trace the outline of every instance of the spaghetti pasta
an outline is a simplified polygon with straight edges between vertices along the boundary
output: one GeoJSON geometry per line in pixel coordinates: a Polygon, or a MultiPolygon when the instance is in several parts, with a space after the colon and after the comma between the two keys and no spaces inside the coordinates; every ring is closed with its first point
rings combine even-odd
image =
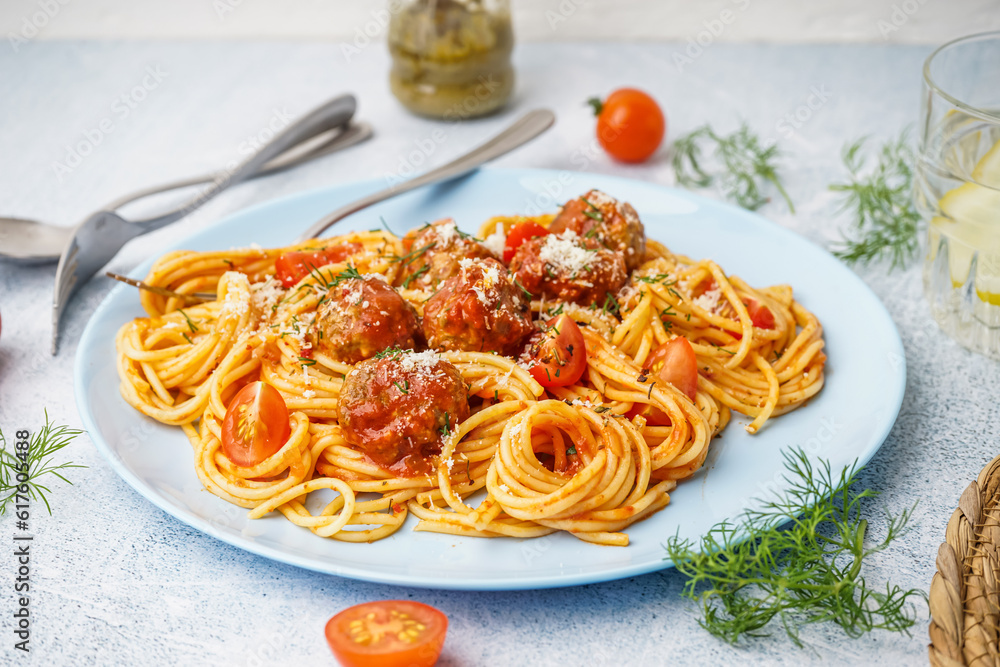
{"type": "MultiPolygon", "coordinates": [[[[260,518],[275,512],[320,536],[351,542],[372,542],[397,532],[411,512],[418,519],[414,530],[474,536],[536,537],[561,530],[596,544],[627,546],[625,528],[667,506],[673,488],[701,468],[713,437],[725,428],[733,411],[749,416],[748,432],[757,433],[769,419],[799,407],[823,388],[825,359],[821,324],[782,286],[755,289],[708,260],[694,261],[647,239],[626,238],[630,248],[644,249],[618,293],[578,304],[560,297],[559,284],[583,296],[596,281],[605,286],[618,269],[598,276],[596,241],[603,255],[614,233],[634,233],[637,219],[615,228],[606,196],[589,193],[578,208],[603,224],[595,240],[572,229],[529,240],[507,268],[491,258],[503,253],[477,239],[503,239],[515,224],[528,220],[553,230],[564,225],[559,216],[489,219],[473,238],[442,222],[399,238],[387,231],[352,233],[284,248],[168,253],[157,260],[144,281],[183,294],[214,291],[217,300],[193,306],[145,291],[140,296],[147,315],[122,325],[116,340],[122,397],[135,409],[165,424],[181,426],[192,444],[195,472],[206,490],[260,518]],[[278,390],[287,409],[290,436],[250,466],[235,465],[225,449],[234,436],[223,426],[238,391],[258,380],[278,390]],[[450,299],[434,306],[435,327],[450,327],[446,349],[413,353],[343,329],[362,316],[381,326],[398,320],[386,302],[422,317],[429,300],[450,299]],[[563,314],[580,330],[585,351],[567,346],[570,359],[586,358],[579,379],[538,378],[538,339],[563,314]],[[462,349],[463,336],[461,326],[507,326],[519,318],[540,328],[519,359],[483,349],[462,349]],[[688,342],[698,369],[688,391],[661,366],[667,344],[682,337],[688,342]],[[467,419],[437,400],[420,403],[421,391],[441,391],[447,372],[454,368],[464,385],[458,398],[468,402],[467,419]],[[514,300],[526,253],[535,251],[546,271],[556,267],[564,275],[539,278],[543,287],[514,300]],[[357,433],[380,433],[398,422],[432,442],[396,435],[401,450],[374,450],[359,442],[357,433]],[[383,352],[349,364],[329,337],[360,335],[383,352]],[[380,373],[392,373],[393,401],[383,391],[375,418],[367,413],[380,373]],[[301,276],[281,275],[290,258],[315,257],[301,276]],[[444,249],[474,243],[480,258],[453,251],[444,249]],[[345,421],[352,411],[368,420],[356,429],[345,421]],[[396,289],[363,290],[374,279],[396,289]],[[525,314],[504,314],[523,299],[525,314]],[[366,295],[378,293],[389,301],[370,303],[366,295]],[[394,405],[425,406],[404,413],[394,405]],[[491,294],[510,287],[503,301],[491,294]]],[[[507,327],[505,342],[519,334],[507,327]]],[[[478,334],[479,348],[492,339],[478,334]]]]}

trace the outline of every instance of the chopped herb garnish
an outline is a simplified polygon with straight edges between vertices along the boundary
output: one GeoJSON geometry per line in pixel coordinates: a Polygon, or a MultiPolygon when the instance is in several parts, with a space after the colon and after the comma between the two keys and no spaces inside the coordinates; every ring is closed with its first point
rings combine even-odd
{"type": "Polygon", "coordinates": [[[199,330],[198,328],[191,319],[185,312],[183,309],[178,309],[178,312],[180,312],[186,321],[189,328],[191,332],[196,332],[199,330]]]}
{"type": "Polygon", "coordinates": [[[408,289],[411,282],[418,279],[429,271],[429,265],[425,264],[419,269],[414,273],[409,276],[403,281],[402,286],[403,289],[408,289]]]}
{"type": "Polygon", "coordinates": [[[298,359],[302,366],[312,366],[316,364],[316,360],[306,357],[299,357],[298,359]]]}
{"type": "Polygon", "coordinates": [[[420,256],[436,245],[436,242],[432,242],[418,249],[412,251],[402,256],[393,257],[390,261],[393,263],[401,263],[401,265],[405,267],[414,261],[420,256]]]}
{"type": "Polygon", "coordinates": [[[189,337],[187,333],[182,333],[182,336],[186,339],[189,344],[193,344],[193,342],[191,338],[189,337]]]}
{"type": "Polygon", "coordinates": [[[405,387],[398,382],[393,380],[393,385],[395,385],[398,390],[403,394],[408,395],[409,391],[409,382],[404,380],[405,387]]]}
{"type": "Polygon", "coordinates": [[[577,451],[575,447],[576,446],[571,446],[566,449],[565,452],[566,455],[577,454],[577,451]]]}

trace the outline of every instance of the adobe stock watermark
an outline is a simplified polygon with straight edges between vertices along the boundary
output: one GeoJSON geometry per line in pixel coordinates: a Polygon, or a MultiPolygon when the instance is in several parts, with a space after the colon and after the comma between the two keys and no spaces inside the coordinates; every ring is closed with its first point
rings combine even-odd
{"type": "Polygon", "coordinates": [[[792,138],[796,130],[800,129],[813,117],[814,113],[823,107],[833,95],[825,84],[811,86],[808,94],[800,105],[793,110],[787,113],[776,123],[775,128],[784,138],[792,138]]]}
{"type": "MultiPolygon", "coordinates": [[[[832,417],[821,417],[820,425],[813,437],[800,444],[799,448],[810,457],[817,457],[821,452],[845,426],[832,417]]],[[[758,491],[748,498],[748,504],[755,502],[765,502],[769,500],[784,499],[784,493],[781,489],[785,486],[784,481],[789,473],[783,469],[774,473],[772,480],[759,482],[757,485],[758,491]]]]}
{"type": "Polygon", "coordinates": [[[38,36],[71,0],[38,0],[36,3],[37,11],[23,17],[18,32],[8,32],[8,40],[13,51],[17,53],[22,45],[26,44],[38,36]]]}
{"type": "Polygon", "coordinates": [[[887,20],[885,19],[880,19],[875,23],[884,41],[888,39],[891,34],[898,31],[909,22],[912,18],[928,0],[904,0],[902,3],[892,5],[892,10],[887,20]]]}
{"type": "Polygon", "coordinates": [[[545,15],[546,20],[551,31],[556,31],[559,25],[567,21],[583,6],[589,4],[591,0],[562,0],[555,10],[546,10],[545,15]]]}
{"type": "MultiPolygon", "coordinates": [[[[687,44],[683,51],[675,51],[672,55],[673,64],[681,74],[685,67],[692,64],[703,55],[706,49],[713,45],[718,38],[723,35],[728,26],[736,22],[738,15],[733,9],[725,8],[720,11],[717,17],[704,20],[703,24],[704,28],[688,39],[687,44]]],[[[751,6],[751,0],[731,0],[740,12],[744,12],[751,6]]]]}
{"type": "MultiPolygon", "coordinates": [[[[383,174],[388,188],[394,187],[416,173],[436,152],[448,140],[448,133],[444,129],[436,128],[425,138],[413,140],[413,149],[399,156],[398,164],[395,170],[383,174]]],[[[501,86],[501,82],[492,74],[480,76],[478,84],[472,92],[445,112],[442,119],[450,125],[465,119],[474,116],[482,104],[490,100],[497,89],[501,86]]]]}
{"type": "Polygon", "coordinates": [[[340,50],[346,62],[350,63],[352,59],[360,54],[377,39],[381,36],[388,27],[392,17],[405,7],[403,0],[389,0],[386,7],[369,11],[370,19],[361,26],[355,26],[353,39],[349,42],[340,42],[340,50]]]}
{"type": "Polygon", "coordinates": [[[101,144],[108,135],[112,134],[120,123],[128,118],[170,74],[157,65],[146,66],[145,74],[139,83],[118,96],[111,105],[110,110],[112,115],[102,118],[95,127],[84,130],[82,137],[71,145],[65,146],[65,156],[62,161],[53,161],[52,166],[53,171],[60,183],[74,170],[101,144]]]}

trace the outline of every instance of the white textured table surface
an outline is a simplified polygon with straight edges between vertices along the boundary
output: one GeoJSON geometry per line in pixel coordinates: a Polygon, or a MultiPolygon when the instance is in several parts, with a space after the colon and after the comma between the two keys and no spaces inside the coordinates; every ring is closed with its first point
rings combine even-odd
{"type": "MultiPolygon", "coordinates": [[[[76,486],[56,485],[51,495],[54,516],[33,515],[31,653],[13,651],[14,558],[0,558],[0,663],[45,665],[334,664],[322,637],[323,622],[335,611],[361,601],[390,597],[416,598],[443,609],[452,620],[443,665],[784,664],[925,664],[926,610],[921,604],[913,637],[877,632],[856,641],[827,626],[803,630],[812,650],[795,650],[782,635],[731,648],[698,628],[695,608],[677,596],[684,580],[672,571],[598,585],[532,592],[472,593],[396,588],[324,576],[257,557],[202,535],[159,511],[119,479],[84,436],[70,447],[70,456],[89,468],[71,472],[76,486]]],[[[277,110],[298,114],[337,92],[354,91],[361,100],[359,115],[377,127],[377,138],[344,154],[228,192],[188,220],[130,244],[110,266],[123,272],[201,226],[250,204],[324,185],[391,173],[437,125],[405,114],[386,91],[387,58],[376,45],[347,64],[335,44],[49,43],[0,54],[4,101],[0,108],[0,212],[70,225],[88,212],[133,189],[215,168],[238,156],[240,143],[259,132],[277,110]],[[113,128],[77,166],[66,173],[67,148],[87,139],[106,117],[113,128]],[[132,109],[119,98],[142,84],[148,68],[161,73],[132,109]]],[[[520,78],[515,101],[502,116],[448,128],[427,162],[439,165],[531,106],[550,105],[561,118],[553,131],[498,164],[590,170],[670,183],[666,159],[639,167],[619,167],[591,149],[592,122],[582,101],[623,84],[641,85],[666,107],[672,137],[706,121],[725,129],[742,117],[789,152],[788,187],[799,211],[794,217],[776,202],[762,213],[819,243],[835,237],[840,224],[827,184],[842,177],[840,145],[861,134],[890,137],[916,119],[920,68],[928,48],[876,46],[713,46],[680,73],[671,58],[680,45],[559,45],[521,46],[515,55],[520,78]],[[793,134],[777,125],[804,102],[814,88],[827,98],[793,134]]],[[[962,490],[996,452],[1000,420],[994,415],[1000,366],[958,348],[930,322],[916,268],[890,275],[880,266],[862,274],[888,307],[902,334],[910,371],[900,420],[862,478],[895,513],[921,499],[912,532],[873,562],[867,577],[879,585],[888,577],[905,588],[928,588],[937,546],[962,490]]],[[[82,327],[111,284],[97,278],[69,305],[62,351],[55,359],[48,352],[52,267],[20,269],[0,264],[0,425],[6,434],[41,425],[43,408],[58,422],[80,425],[72,389],[72,360],[82,327]]],[[[15,530],[11,516],[0,519],[0,544],[7,544],[15,530]]]]}

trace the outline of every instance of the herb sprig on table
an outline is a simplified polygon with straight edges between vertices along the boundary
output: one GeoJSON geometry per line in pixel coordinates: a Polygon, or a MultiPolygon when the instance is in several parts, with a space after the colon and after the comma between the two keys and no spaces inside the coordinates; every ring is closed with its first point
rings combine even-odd
{"type": "Polygon", "coordinates": [[[48,479],[53,476],[71,485],[73,483],[62,474],[67,470],[73,468],[85,468],[85,466],[69,462],[55,463],[54,457],[84,431],[63,426],[56,426],[50,421],[46,411],[45,418],[45,425],[34,434],[26,454],[19,454],[16,448],[8,448],[8,443],[0,430],[0,515],[5,512],[9,503],[14,500],[21,485],[26,485],[29,498],[43,501],[50,514],[52,513],[46,494],[50,492],[48,479]],[[26,473],[27,481],[18,481],[18,473],[26,473]]]}
{"type": "Polygon", "coordinates": [[[776,618],[793,642],[800,647],[799,626],[810,623],[835,622],[853,639],[875,628],[906,632],[915,623],[915,612],[908,602],[911,596],[923,597],[923,591],[886,584],[884,591],[869,587],[861,572],[864,559],[887,548],[891,542],[904,533],[913,508],[894,516],[886,512],[885,537],[866,546],[867,521],[861,518],[862,500],[878,495],[870,490],[856,491],[858,466],[845,469],[835,477],[828,462],[814,467],[801,449],[785,455],[786,478],[791,486],[784,499],[766,502],[761,509],[746,511],[735,523],[723,522],[715,525],[697,544],[674,537],[667,542],[666,549],[677,570],[689,578],[682,594],[702,604],[702,626],[714,635],[734,644],[743,636],[755,636],[776,618]]]}
{"type": "Polygon", "coordinates": [[[867,149],[868,138],[864,137],[845,146],[842,152],[843,161],[851,176],[849,182],[832,184],[829,189],[846,194],[841,208],[853,216],[852,231],[834,251],[834,255],[851,264],[867,264],[888,259],[890,263],[890,270],[903,267],[916,257],[919,247],[918,235],[920,218],[912,199],[913,164],[915,157],[905,130],[898,139],[886,142],[874,151],[874,159],[867,149]]]}
{"type": "Polygon", "coordinates": [[[756,210],[771,200],[762,191],[768,182],[775,187],[787,204],[791,212],[795,212],[794,206],[780,179],[776,162],[782,156],[776,145],[765,146],[744,122],[738,130],[728,135],[717,134],[710,126],[705,125],[675,140],[673,150],[673,164],[678,184],[688,188],[706,188],[717,182],[730,199],[740,206],[749,210],[756,210]]]}

